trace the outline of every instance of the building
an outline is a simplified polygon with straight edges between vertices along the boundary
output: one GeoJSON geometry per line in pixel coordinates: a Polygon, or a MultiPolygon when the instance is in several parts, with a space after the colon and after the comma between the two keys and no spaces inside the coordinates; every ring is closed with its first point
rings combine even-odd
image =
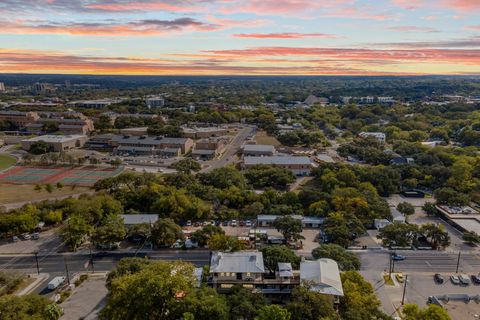
{"type": "Polygon", "coordinates": [[[228,135],[228,130],[227,128],[215,127],[182,127],[183,134],[181,135],[186,138],[197,139],[199,139],[213,137],[218,137],[228,135]]]}
{"type": "Polygon", "coordinates": [[[308,106],[312,106],[315,104],[325,105],[329,103],[329,99],[328,98],[318,97],[314,95],[309,95],[303,103],[304,104],[308,106]]]}
{"type": "Polygon", "coordinates": [[[307,176],[311,173],[312,165],[311,160],[307,157],[280,156],[254,157],[248,156],[244,158],[244,162],[243,164],[245,169],[249,168],[256,165],[270,165],[290,170],[292,171],[292,173],[298,176],[307,176]]]}
{"type": "Polygon", "coordinates": [[[395,103],[395,99],[394,101],[393,97],[378,97],[378,102],[382,104],[390,104],[395,103]]]}
{"type": "Polygon", "coordinates": [[[124,99],[117,98],[111,99],[106,98],[106,99],[91,100],[87,100],[75,101],[68,103],[68,106],[87,108],[100,109],[102,109],[114,104],[120,103],[124,101],[124,99]]]}
{"type": "Polygon", "coordinates": [[[195,147],[192,151],[192,158],[199,160],[209,160],[214,158],[220,155],[224,151],[227,144],[227,139],[222,137],[215,137],[213,138],[201,139],[195,142],[195,147]]]}
{"type": "Polygon", "coordinates": [[[246,156],[273,156],[276,152],[275,147],[271,145],[265,145],[251,144],[247,144],[243,146],[243,155],[246,156]]]}
{"type": "Polygon", "coordinates": [[[10,111],[0,111],[0,121],[6,121],[10,122],[14,124],[20,128],[23,128],[28,125],[28,124],[33,123],[39,119],[41,117],[35,112],[30,112],[10,111]]]}
{"type": "Polygon", "coordinates": [[[49,89],[50,85],[45,83],[38,83],[38,82],[33,85],[33,90],[38,93],[43,93],[47,91],[49,89]]]}
{"type": "Polygon", "coordinates": [[[136,127],[132,128],[128,128],[120,129],[120,134],[125,135],[140,136],[147,135],[148,127],[136,127]]]}
{"type": "Polygon", "coordinates": [[[21,144],[23,149],[28,151],[33,143],[41,141],[46,143],[51,146],[53,151],[58,152],[66,151],[71,149],[80,148],[84,145],[88,138],[84,135],[45,135],[23,140],[22,139],[21,144]]]}
{"type": "Polygon", "coordinates": [[[480,235],[480,213],[475,209],[469,206],[465,206],[459,207],[460,206],[437,205],[436,208],[440,216],[446,220],[452,225],[459,230],[463,232],[467,231],[471,232],[475,232],[480,235]]]}
{"type": "MultiPolygon", "coordinates": [[[[305,216],[297,215],[290,215],[295,219],[300,220],[302,223],[303,228],[320,228],[324,221],[324,218],[320,217],[305,216]]],[[[276,215],[258,215],[257,218],[257,223],[258,227],[272,227],[275,220],[276,219],[282,216],[276,215]]]]}
{"type": "Polygon", "coordinates": [[[397,156],[399,157],[395,157],[390,160],[390,164],[393,165],[414,164],[414,160],[413,158],[405,157],[397,156]]]}
{"type": "Polygon", "coordinates": [[[124,225],[128,227],[128,226],[132,226],[142,224],[147,224],[152,225],[159,219],[157,214],[121,214],[123,215],[119,215],[123,218],[124,222],[124,225]]]}
{"type": "Polygon", "coordinates": [[[192,139],[186,138],[178,138],[147,136],[114,135],[112,139],[112,146],[116,148],[117,153],[126,153],[138,155],[163,155],[173,150],[164,150],[167,149],[179,149],[181,154],[184,154],[190,151],[193,147],[194,143],[192,139]]]}
{"type": "Polygon", "coordinates": [[[163,97],[159,95],[155,96],[147,96],[145,100],[146,104],[149,109],[154,108],[164,107],[165,103],[165,101],[163,97]]]}
{"type": "Polygon", "coordinates": [[[394,207],[390,207],[390,212],[392,217],[390,220],[386,219],[374,219],[374,227],[378,230],[379,230],[393,223],[406,223],[406,219],[405,215],[404,215],[394,207]]]}
{"type": "Polygon", "coordinates": [[[343,289],[337,262],[331,259],[323,258],[313,261],[302,261],[300,264],[300,280],[309,284],[311,290],[319,293],[336,297],[344,296],[343,289]]]}
{"type": "Polygon", "coordinates": [[[92,137],[85,143],[85,147],[89,149],[107,151],[113,151],[112,143],[111,143],[114,136],[114,134],[99,134],[101,135],[96,135],[92,137]]]}
{"type": "Polygon", "coordinates": [[[236,284],[240,284],[248,288],[254,289],[256,284],[261,284],[263,280],[263,275],[265,271],[263,256],[262,252],[254,251],[242,251],[240,252],[229,253],[219,252],[213,252],[211,256],[210,265],[211,284],[212,284],[214,288],[223,289],[229,289],[236,284]]]}
{"type": "Polygon", "coordinates": [[[94,128],[93,121],[89,119],[81,118],[74,118],[54,117],[49,118],[41,118],[37,119],[34,123],[30,123],[25,126],[27,132],[31,134],[41,134],[45,133],[43,129],[45,124],[54,123],[58,126],[58,131],[66,135],[74,135],[78,134],[83,135],[87,135],[93,132],[94,128]]]}
{"type": "Polygon", "coordinates": [[[0,82],[0,92],[5,92],[6,91],[5,86],[3,82],[0,82]]]}
{"type": "Polygon", "coordinates": [[[362,138],[372,137],[379,141],[380,142],[385,143],[386,141],[386,137],[385,133],[381,132],[360,132],[358,136],[362,138]]]}

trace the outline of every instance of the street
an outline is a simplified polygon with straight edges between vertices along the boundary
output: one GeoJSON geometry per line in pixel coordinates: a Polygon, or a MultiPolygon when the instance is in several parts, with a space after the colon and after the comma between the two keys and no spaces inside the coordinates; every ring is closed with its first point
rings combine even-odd
{"type": "MultiPolygon", "coordinates": [[[[86,262],[90,259],[90,255],[86,253],[73,253],[59,254],[55,253],[46,256],[38,255],[39,267],[40,273],[49,273],[49,278],[36,288],[35,292],[43,294],[49,294],[50,292],[46,290],[46,285],[54,276],[66,275],[66,267],[71,278],[74,273],[87,271],[85,267],[86,262]]],[[[141,257],[149,256],[147,257],[154,260],[181,260],[190,262],[199,267],[209,263],[210,252],[198,250],[193,251],[179,250],[167,250],[163,251],[146,251],[138,252],[136,256],[141,257]]],[[[0,255],[0,269],[4,269],[25,273],[37,273],[35,254],[21,254],[19,255],[0,255]]],[[[94,256],[94,267],[96,272],[103,271],[110,271],[114,269],[118,261],[126,257],[131,257],[135,256],[135,252],[117,252],[113,251],[101,256],[94,256]]]]}

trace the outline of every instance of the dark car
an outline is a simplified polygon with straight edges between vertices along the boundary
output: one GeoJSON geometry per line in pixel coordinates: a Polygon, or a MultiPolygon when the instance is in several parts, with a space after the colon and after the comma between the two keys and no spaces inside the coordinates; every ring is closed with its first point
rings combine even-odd
{"type": "Polygon", "coordinates": [[[406,257],[405,256],[399,255],[395,253],[396,254],[392,254],[392,259],[395,261],[402,261],[406,259],[406,257]]]}
{"type": "Polygon", "coordinates": [[[436,283],[443,284],[444,282],[444,278],[440,273],[439,275],[438,273],[434,275],[434,279],[436,283]]]}
{"type": "Polygon", "coordinates": [[[472,277],[471,275],[472,283],[476,284],[480,284],[480,274],[476,275],[472,275],[472,277]]]}

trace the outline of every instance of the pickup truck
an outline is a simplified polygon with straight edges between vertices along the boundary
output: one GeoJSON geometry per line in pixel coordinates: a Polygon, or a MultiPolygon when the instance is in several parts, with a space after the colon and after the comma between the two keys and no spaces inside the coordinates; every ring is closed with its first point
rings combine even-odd
{"type": "Polygon", "coordinates": [[[62,284],[63,284],[66,278],[65,276],[58,276],[54,278],[48,283],[47,288],[50,290],[54,290],[60,286],[62,284]]]}

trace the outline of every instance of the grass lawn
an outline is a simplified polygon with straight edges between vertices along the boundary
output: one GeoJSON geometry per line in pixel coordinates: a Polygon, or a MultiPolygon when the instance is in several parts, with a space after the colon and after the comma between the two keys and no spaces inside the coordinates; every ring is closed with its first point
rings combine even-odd
{"type": "Polygon", "coordinates": [[[6,169],[7,168],[15,164],[17,159],[9,155],[4,154],[0,154],[0,170],[6,169]]]}
{"type": "Polygon", "coordinates": [[[275,147],[277,147],[281,145],[281,143],[274,137],[270,136],[264,131],[258,131],[255,136],[255,141],[256,139],[257,144],[272,145],[275,147]]]}
{"type": "Polygon", "coordinates": [[[394,286],[395,285],[393,280],[390,276],[389,274],[384,274],[383,277],[386,285],[394,286]]]}
{"type": "Polygon", "coordinates": [[[54,188],[52,193],[48,193],[43,187],[41,191],[34,190],[35,185],[21,185],[0,183],[0,204],[14,203],[27,201],[31,201],[44,200],[55,197],[73,195],[87,192],[91,189],[87,187],[80,187],[78,186],[73,189],[69,186],[65,186],[60,189],[54,188]]]}

